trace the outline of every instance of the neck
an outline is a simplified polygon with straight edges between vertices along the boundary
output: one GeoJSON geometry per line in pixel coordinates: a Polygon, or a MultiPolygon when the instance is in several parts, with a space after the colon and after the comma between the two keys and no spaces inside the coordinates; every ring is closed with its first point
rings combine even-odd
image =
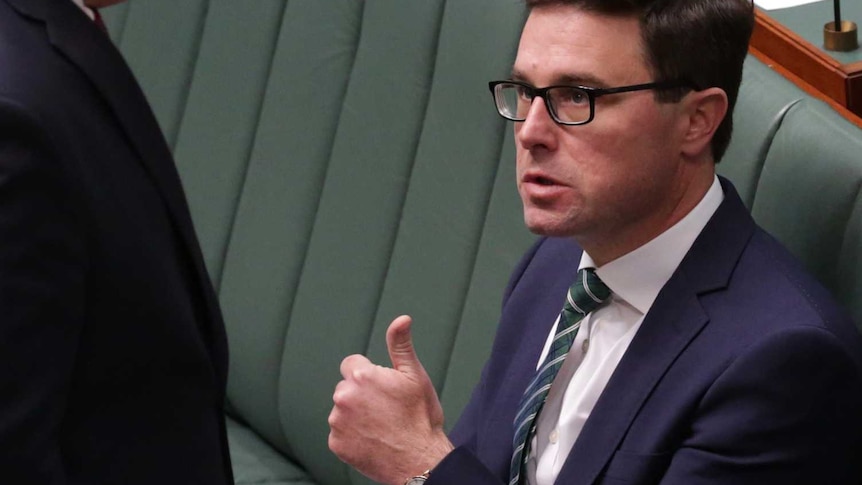
{"type": "Polygon", "coordinates": [[[574,236],[576,241],[590,256],[599,267],[631,252],[646,244],[675,225],[693,210],[704,197],[712,185],[715,176],[714,165],[710,164],[709,169],[698,171],[694,176],[675,187],[669,192],[677,194],[673,197],[667,197],[666,203],[657,210],[629,226],[622,228],[611,227],[609,231],[601,234],[574,236]]]}

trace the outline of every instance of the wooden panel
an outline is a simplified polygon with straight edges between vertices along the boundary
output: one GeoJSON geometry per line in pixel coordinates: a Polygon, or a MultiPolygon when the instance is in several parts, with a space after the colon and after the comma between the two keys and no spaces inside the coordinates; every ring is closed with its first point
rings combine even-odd
{"type": "Polygon", "coordinates": [[[856,62],[844,65],[839,62],[820,49],[758,9],[756,13],[756,21],[751,41],[751,47],[773,61],[780,66],[810,85],[830,99],[858,115],[862,115],[862,62],[856,62]]]}
{"type": "Polygon", "coordinates": [[[853,112],[862,115],[862,63],[857,63],[859,69],[849,74],[847,81],[847,107],[853,112]]]}
{"type": "Polygon", "coordinates": [[[751,47],[749,53],[774,70],[798,86],[808,94],[827,103],[840,114],[856,125],[862,128],[862,118],[849,110],[848,108],[829,97],[795,74],[789,71],[769,57],[764,54],[755,48],[751,47]]]}

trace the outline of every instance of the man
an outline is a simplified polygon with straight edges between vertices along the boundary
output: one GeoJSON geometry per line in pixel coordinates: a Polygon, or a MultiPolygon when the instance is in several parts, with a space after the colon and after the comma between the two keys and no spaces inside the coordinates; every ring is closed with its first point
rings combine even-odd
{"type": "Polygon", "coordinates": [[[223,414],[227,356],[224,326],[203,263],[172,157],[141,90],[108,36],[93,21],[93,7],[112,5],[117,0],[0,0],[0,309],[0,482],[17,485],[106,484],[185,484],[218,485],[232,483],[223,414]]]}
{"type": "Polygon", "coordinates": [[[408,316],[395,319],[386,336],[394,369],[375,366],[359,355],[344,359],[330,417],[330,447],[338,456],[372,478],[387,484],[521,484],[655,483],[672,484],[859,483],[862,479],[862,357],[859,334],[833,301],[778,243],[756,226],[729,182],[715,177],[714,166],[725,150],[753,17],[749,0],[532,0],[510,80],[491,83],[499,113],[515,122],[518,186],[527,227],[543,236],[516,268],[504,297],[503,312],[491,356],[472,398],[448,440],[442,430],[443,417],[435,393],[411,346],[408,316]]]}

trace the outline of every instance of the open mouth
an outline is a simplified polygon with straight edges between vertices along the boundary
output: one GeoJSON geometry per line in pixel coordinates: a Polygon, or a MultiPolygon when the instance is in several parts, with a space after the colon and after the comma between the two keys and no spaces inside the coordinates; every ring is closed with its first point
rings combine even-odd
{"type": "Polygon", "coordinates": [[[521,179],[521,183],[523,188],[534,196],[548,197],[566,188],[568,185],[561,180],[556,178],[551,174],[542,170],[534,169],[529,170],[522,174],[521,179]]]}
{"type": "Polygon", "coordinates": [[[560,185],[559,182],[549,177],[537,173],[535,174],[530,174],[524,177],[524,182],[542,186],[547,186],[560,185]]]}

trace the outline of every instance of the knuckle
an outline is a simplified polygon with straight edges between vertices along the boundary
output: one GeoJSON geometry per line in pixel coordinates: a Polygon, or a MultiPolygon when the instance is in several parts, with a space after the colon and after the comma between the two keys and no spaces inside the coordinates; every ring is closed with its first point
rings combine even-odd
{"type": "Polygon", "coordinates": [[[339,438],[332,433],[330,433],[327,444],[331,452],[340,459],[343,463],[351,463],[353,459],[349,445],[342,439],[339,438]]]}
{"type": "Polygon", "coordinates": [[[358,383],[362,383],[362,382],[366,381],[368,374],[367,370],[363,368],[357,368],[352,371],[351,376],[354,381],[358,383]]]}
{"type": "Polygon", "coordinates": [[[355,372],[357,370],[368,366],[369,362],[365,357],[359,354],[353,354],[344,358],[340,366],[340,372],[345,379],[349,379],[355,372]]]}
{"type": "Polygon", "coordinates": [[[355,360],[355,355],[346,356],[342,361],[340,365],[340,371],[346,378],[346,374],[349,373],[352,364],[355,360]]]}
{"type": "Polygon", "coordinates": [[[351,397],[354,393],[355,385],[347,381],[342,381],[337,385],[333,395],[333,401],[337,407],[347,406],[351,400],[351,397]]]}
{"type": "Polygon", "coordinates": [[[341,457],[343,452],[340,441],[335,437],[333,433],[330,433],[328,439],[328,446],[331,451],[337,456],[341,457]]]}

